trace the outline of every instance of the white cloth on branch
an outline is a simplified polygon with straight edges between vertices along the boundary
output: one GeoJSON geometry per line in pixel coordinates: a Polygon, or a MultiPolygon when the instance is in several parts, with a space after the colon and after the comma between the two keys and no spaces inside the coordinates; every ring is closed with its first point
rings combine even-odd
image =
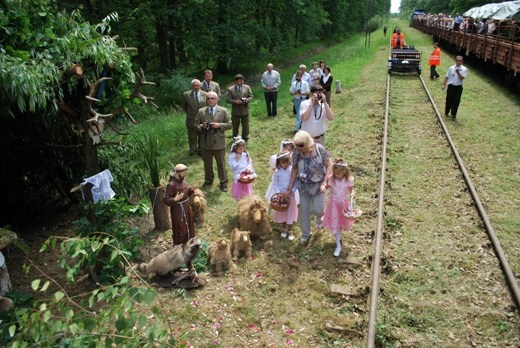
{"type": "Polygon", "coordinates": [[[93,176],[86,178],[81,185],[92,184],[92,193],[94,202],[97,203],[99,200],[106,201],[114,197],[116,193],[111,189],[110,183],[114,180],[112,175],[110,171],[107,169],[93,176]]]}

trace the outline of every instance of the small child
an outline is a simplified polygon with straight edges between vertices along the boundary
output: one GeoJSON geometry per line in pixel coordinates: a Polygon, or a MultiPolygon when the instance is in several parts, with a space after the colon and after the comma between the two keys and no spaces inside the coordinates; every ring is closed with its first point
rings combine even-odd
{"type": "MultiPolygon", "coordinates": [[[[279,149],[279,153],[275,154],[270,157],[269,162],[270,169],[274,172],[277,168],[277,158],[279,154],[285,151],[289,151],[289,158],[291,158],[292,153],[295,147],[294,142],[291,138],[285,138],[281,141],[279,149]]],[[[273,181],[271,181],[265,195],[265,199],[267,200],[268,209],[268,213],[270,216],[271,209],[270,205],[270,200],[273,194],[275,193],[273,189],[273,181]]],[[[297,194],[296,198],[299,205],[299,197],[297,194]]]]}
{"type": "MultiPolygon", "coordinates": [[[[287,151],[283,151],[277,156],[276,165],[277,168],[273,176],[272,182],[273,194],[278,193],[283,193],[287,191],[290,183],[292,166],[291,165],[291,153],[287,151]]],[[[296,191],[292,191],[289,196],[290,203],[288,209],[285,211],[274,211],[273,220],[277,223],[281,223],[283,230],[281,234],[282,239],[287,237],[290,241],[295,240],[292,230],[292,226],[298,219],[298,204],[296,198],[296,191]]]]}
{"type": "Polygon", "coordinates": [[[332,175],[329,176],[322,185],[326,189],[331,188],[331,193],[325,209],[323,224],[324,228],[330,229],[336,241],[336,248],[333,256],[338,257],[342,249],[341,242],[341,230],[349,231],[354,223],[354,220],[348,219],[344,216],[344,212],[348,212],[350,205],[349,199],[347,195],[350,193],[351,197],[354,197],[354,178],[351,174],[348,166],[343,159],[337,159],[332,167],[332,175]]]}
{"type": "Polygon", "coordinates": [[[235,198],[238,201],[245,196],[249,196],[255,193],[251,183],[243,183],[238,180],[242,173],[246,171],[250,173],[248,176],[255,177],[254,170],[252,166],[252,160],[246,150],[246,141],[239,136],[235,137],[231,148],[231,152],[228,159],[229,166],[233,174],[233,183],[231,192],[231,196],[235,198]]]}

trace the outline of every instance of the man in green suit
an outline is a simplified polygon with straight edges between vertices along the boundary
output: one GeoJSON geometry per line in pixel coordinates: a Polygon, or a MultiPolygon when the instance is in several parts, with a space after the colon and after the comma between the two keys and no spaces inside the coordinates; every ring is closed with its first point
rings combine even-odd
{"type": "Polygon", "coordinates": [[[240,124],[242,124],[242,137],[247,143],[249,136],[249,104],[253,97],[252,91],[250,87],[244,83],[244,76],[240,74],[237,74],[234,79],[235,84],[232,87],[228,88],[227,97],[227,101],[232,105],[232,109],[231,116],[232,114],[233,137],[239,136],[238,135],[240,124]]]}
{"type": "Polygon", "coordinates": [[[198,110],[206,105],[206,97],[207,93],[201,90],[201,83],[197,78],[191,81],[191,89],[183,93],[182,106],[183,109],[186,113],[186,124],[188,136],[189,148],[189,155],[192,156],[197,154],[201,155],[200,144],[200,134],[198,130],[197,117],[198,110]]]}
{"type": "Polygon", "coordinates": [[[225,131],[231,129],[232,123],[229,118],[227,109],[218,104],[218,95],[214,92],[207,92],[206,101],[207,106],[200,109],[197,114],[197,119],[198,129],[201,134],[201,149],[204,166],[205,177],[204,186],[207,187],[212,185],[214,180],[213,163],[213,158],[215,158],[221,191],[227,192],[227,186],[228,182],[225,143],[225,131]]]}

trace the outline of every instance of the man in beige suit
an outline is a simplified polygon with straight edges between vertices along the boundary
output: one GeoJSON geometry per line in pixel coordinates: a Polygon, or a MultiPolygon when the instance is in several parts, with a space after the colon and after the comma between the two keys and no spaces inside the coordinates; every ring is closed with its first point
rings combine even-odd
{"type": "Polygon", "coordinates": [[[183,93],[182,106],[183,109],[186,113],[186,125],[188,134],[189,150],[189,155],[192,156],[197,154],[201,155],[200,144],[200,134],[197,127],[197,119],[196,121],[198,110],[206,105],[206,97],[207,93],[201,90],[201,83],[197,78],[191,81],[191,90],[187,91],[183,93]]]}
{"type": "Polygon", "coordinates": [[[232,106],[232,115],[233,137],[237,137],[239,130],[241,122],[242,124],[242,137],[247,143],[249,136],[249,104],[253,97],[253,95],[250,86],[244,84],[244,76],[240,74],[237,74],[234,79],[235,84],[232,87],[228,88],[227,95],[227,100],[232,106]]]}
{"type": "Polygon", "coordinates": [[[212,91],[216,93],[219,98],[221,97],[221,92],[219,84],[216,82],[212,81],[213,77],[212,69],[211,71],[210,69],[204,71],[204,80],[201,87],[203,91],[208,92],[212,91]]]}
{"type": "Polygon", "coordinates": [[[214,92],[208,92],[206,98],[207,106],[200,109],[197,114],[197,119],[198,129],[201,134],[201,142],[202,158],[204,165],[205,178],[204,187],[212,186],[214,180],[213,163],[213,157],[216,160],[218,176],[220,181],[220,189],[224,192],[228,191],[227,184],[228,182],[225,143],[225,131],[231,129],[232,125],[227,112],[226,108],[222,107],[218,105],[218,95],[214,92]]]}

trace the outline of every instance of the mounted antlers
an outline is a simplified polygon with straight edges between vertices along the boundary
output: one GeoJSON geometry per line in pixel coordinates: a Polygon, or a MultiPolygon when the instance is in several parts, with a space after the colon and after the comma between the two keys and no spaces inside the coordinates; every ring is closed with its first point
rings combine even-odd
{"type": "Polygon", "coordinates": [[[155,83],[146,81],[145,78],[144,72],[143,72],[142,68],[140,69],[141,75],[137,72],[135,72],[136,76],[137,76],[138,80],[137,84],[133,92],[130,97],[133,98],[137,98],[142,99],[146,104],[150,100],[150,104],[154,106],[155,108],[159,107],[153,102],[154,98],[145,96],[140,92],[141,88],[145,85],[155,85],[155,83]]]}

